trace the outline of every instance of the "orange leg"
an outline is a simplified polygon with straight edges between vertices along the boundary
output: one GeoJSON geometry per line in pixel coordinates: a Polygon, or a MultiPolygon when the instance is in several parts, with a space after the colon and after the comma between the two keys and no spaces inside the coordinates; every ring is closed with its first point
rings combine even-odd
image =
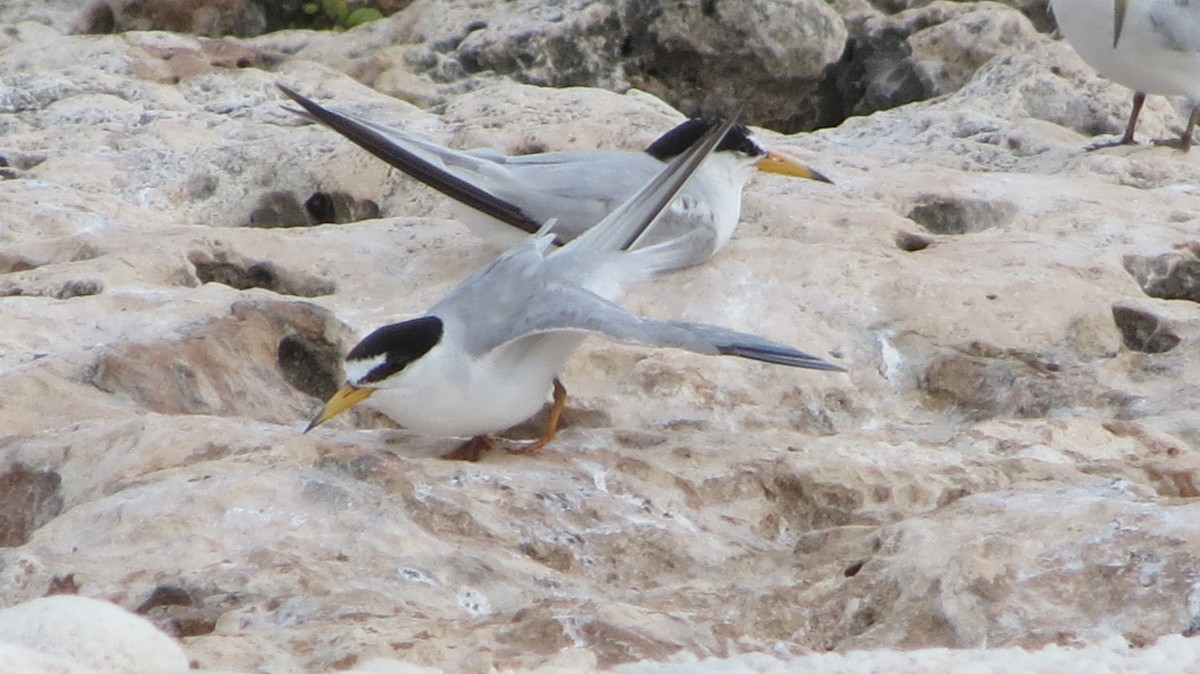
{"type": "Polygon", "coordinates": [[[536,453],[554,439],[560,419],[567,397],[566,389],[556,377],[553,383],[553,404],[545,432],[540,438],[528,444],[510,449],[509,452],[514,454],[531,455],[536,453]]]}

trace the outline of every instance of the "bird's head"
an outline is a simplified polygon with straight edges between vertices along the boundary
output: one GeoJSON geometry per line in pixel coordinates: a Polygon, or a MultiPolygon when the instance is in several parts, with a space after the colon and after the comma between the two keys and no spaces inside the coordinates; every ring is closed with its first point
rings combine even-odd
{"type": "Polygon", "coordinates": [[[442,340],[444,326],[442,320],[434,316],[426,316],[378,328],[361,341],[346,355],[345,364],[346,382],[326,403],[323,409],[306,428],[305,433],[322,424],[370,397],[376,389],[385,387],[403,377],[408,366],[425,355],[442,340]]]}
{"type": "MultiPolygon", "coordinates": [[[[749,128],[743,125],[734,125],[715,150],[713,156],[735,156],[750,164],[759,171],[832,183],[826,176],[811,167],[780,153],[766,149],[749,128]]],[[[645,152],[663,162],[670,161],[696,143],[701,136],[719,123],[719,120],[698,118],[685,121],[663,135],[646,148],[645,152]]]]}

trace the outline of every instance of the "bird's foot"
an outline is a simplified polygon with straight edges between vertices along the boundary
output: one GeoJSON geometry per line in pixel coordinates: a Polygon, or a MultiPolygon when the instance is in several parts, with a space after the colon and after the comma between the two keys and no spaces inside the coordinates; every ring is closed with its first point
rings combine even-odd
{"type": "Polygon", "coordinates": [[[557,378],[554,382],[553,403],[546,429],[541,437],[530,443],[507,448],[508,453],[519,455],[530,455],[535,454],[552,441],[556,435],[558,426],[567,397],[567,393],[565,388],[557,378]]]}
{"type": "Polygon", "coordinates": [[[1191,137],[1181,137],[1179,138],[1157,139],[1151,142],[1156,146],[1172,148],[1186,153],[1190,150],[1191,144],[1191,137]]]}
{"type": "Polygon", "coordinates": [[[1124,132],[1120,138],[1114,140],[1102,141],[1086,146],[1086,151],[1092,151],[1104,148],[1125,145],[1135,145],[1137,144],[1134,138],[1137,121],[1145,101],[1146,96],[1144,92],[1136,91],[1134,93],[1131,112],[1124,132]]]}
{"type": "Polygon", "coordinates": [[[440,457],[445,460],[453,460],[473,462],[479,461],[483,454],[492,449],[494,445],[494,441],[492,437],[484,435],[475,436],[463,443],[449,453],[445,454],[440,457]]]}
{"type": "Polygon", "coordinates": [[[1127,145],[1137,145],[1138,143],[1131,137],[1122,136],[1118,138],[1103,141],[1099,141],[1085,146],[1085,151],[1090,152],[1102,149],[1127,145]]]}
{"type": "Polygon", "coordinates": [[[1182,134],[1176,139],[1171,139],[1155,140],[1154,145],[1161,146],[1171,147],[1185,153],[1189,151],[1191,146],[1195,130],[1200,119],[1200,105],[1197,105],[1192,108],[1188,121],[1182,134]]]}

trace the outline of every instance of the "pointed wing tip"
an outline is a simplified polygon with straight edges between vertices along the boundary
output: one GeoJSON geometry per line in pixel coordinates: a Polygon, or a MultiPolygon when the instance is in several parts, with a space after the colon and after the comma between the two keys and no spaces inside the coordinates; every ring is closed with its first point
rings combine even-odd
{"type": "Polygon", "coordinates": [[[314,102],[290,88],[276,81],[275,85],[281,92],[294,102],[302,107],[311,114],[312,108],[316,106],[314,102]]]}
{"type": "Polygon", "coordinates": [[[296,99],[297,98],[304,98],[295,91],[289,87],[280,82],[276,82],[275,85],[279,90],[290,98],[296,99]]]}
{"type": "Polygon", "coordinates": [[[812,355],[785,347],[766,347],[742,344],[736,344],[717,348],[720,354],[742,357],[763,362],[806,369],[834,372],[849,372],[845,368],[812,355]]]}
{"type": "Polygon", "coordinates": [[[847,369],[825,360],[805,354],[803,358],[796,358],[784,359],[787,361],[779,363],[805,369],[811,369],[821,371],[836,372],[847,373],[847,369]]]}

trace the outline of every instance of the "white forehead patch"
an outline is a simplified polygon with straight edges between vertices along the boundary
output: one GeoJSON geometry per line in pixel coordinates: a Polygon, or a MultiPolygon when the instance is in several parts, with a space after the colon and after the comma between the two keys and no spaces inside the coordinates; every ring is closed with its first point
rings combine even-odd
{"type": "Polygon", "coordinates": [[[356,385],[365,385],[360,383],[372,370],[384,364],[387,354],[380,354],[368,359],[347,360],[344,365],[344,373],[347,382],[356,385]]]}
{"type": "Polygon", "coordinates": [[[756,134],[752,132],[747,135],[747,138],[757,151],[759,156],[767,155],[768,151],[764,145],[760,141],[756,134]]]}

